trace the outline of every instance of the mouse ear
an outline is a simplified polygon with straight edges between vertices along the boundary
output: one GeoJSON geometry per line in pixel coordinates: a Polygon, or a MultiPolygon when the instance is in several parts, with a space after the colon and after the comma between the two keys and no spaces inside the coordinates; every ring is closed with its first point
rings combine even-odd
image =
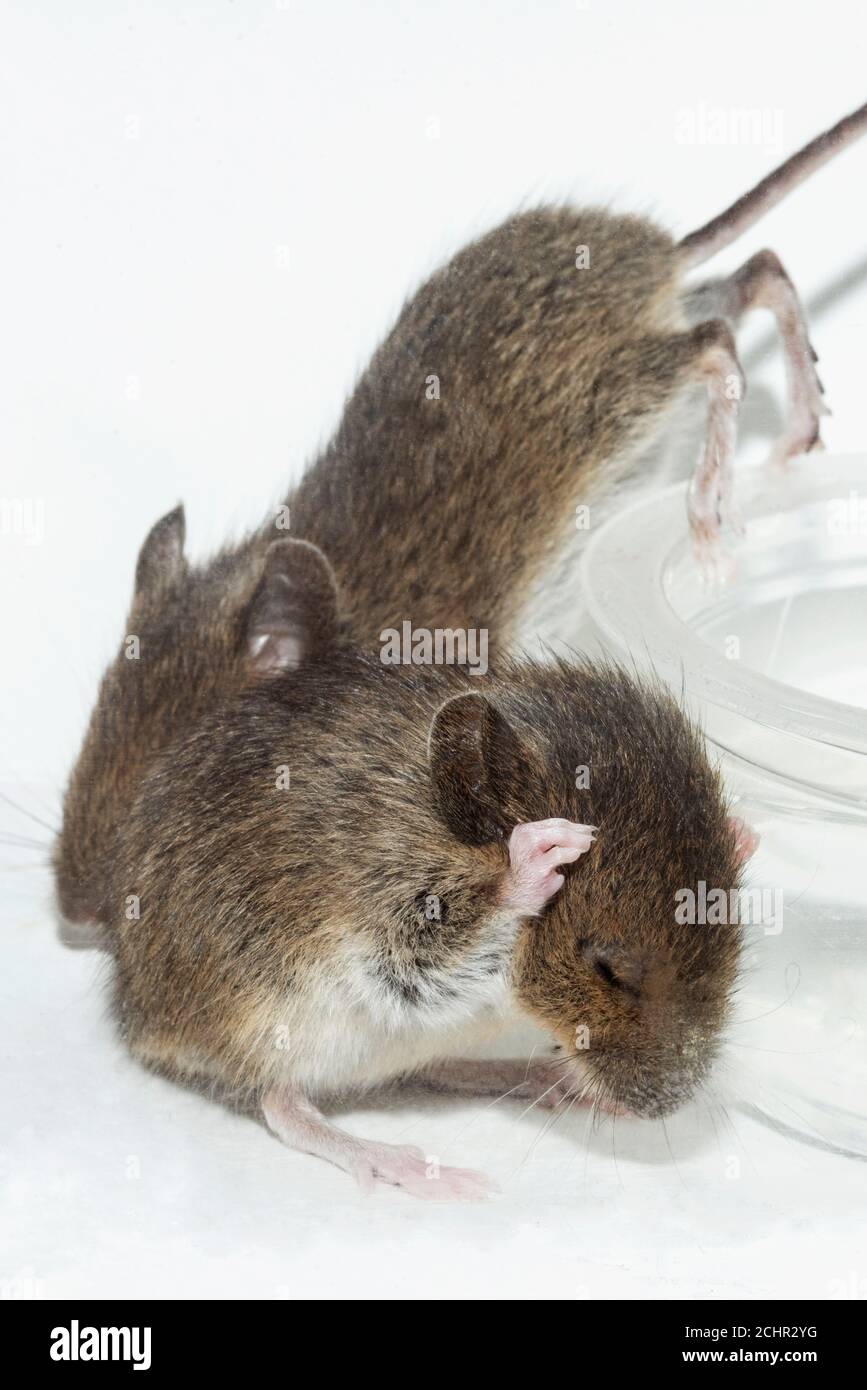
{"type": "Polygon", "coordinates": [[[245,620],[249,668],[260,677],[291,669],[321,657],[333,648],[338,634],[338,592],[334,574],[324,554],[313,544],[300,540],[285,538],[272,542],[266,554],[262,577],[251,600],[245,620]]]}
{"type": "Polygon", "coordinates": [[[465,844],[482,845],[504,837],[518,817],[512,805],[515,791],[526,784],[529,773],[527,758],[518,738],[506,720],[483,694],[469,693],[451,698],[438,711],[431,724],[428,746],[434,796],[440,816],[455,836],[465,844]]]}
{"type": "Polygon", "coordinates": [[[179,579],[185,570],[184,552],[185,530],[185,517],[183,505],[179,505],[154,524],[142,545],[138,557],[135,576],[135,595],[137,599],[157,597],[163,587],[179,579]]]}
{"type": "Polygon", "coordinates": [[[739,864],[743,865],[750,860],[758,848],[761,838],[758,832],[754,831],[743,818],[733,815],[728,817],[728,823],[734,838],[735,846],[735,851],[739,864]]]}

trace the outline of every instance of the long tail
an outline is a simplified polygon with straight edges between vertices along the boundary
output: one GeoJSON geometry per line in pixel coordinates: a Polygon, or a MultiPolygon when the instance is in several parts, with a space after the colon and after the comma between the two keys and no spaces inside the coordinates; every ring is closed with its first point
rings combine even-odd
{"type": "Polygon", "coordinates": [[[718,216],[683,239],[679,244],[682,265],[687,268],[704,262],[737,238],[815,171],[867,131],[867,103],[811,141],[718,216]]]}

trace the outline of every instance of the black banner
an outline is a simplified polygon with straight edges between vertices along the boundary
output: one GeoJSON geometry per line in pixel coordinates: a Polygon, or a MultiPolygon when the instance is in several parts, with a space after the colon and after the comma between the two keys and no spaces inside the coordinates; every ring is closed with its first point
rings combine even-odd
{"type": "MultiPolygon", "coordinates": [[[[317,1331],[311,1346],[304,1336],[307,1320],[297,1327],[290,1303],[278,1302],[7,1302],[0,1304],[3,1335],[25,1374],[34,1369],[61,1377],[99,1374],[102,1369],[159,1379],[185,1371],[247,1371],[285,1359],[285,1373],[293,1378],[312,1355],[323,1357],[317,1331]]],[[[574,1333],[558,1331],[556,1358],[562,1365],[564,1343],[569,1346],[575,1376],[585,1367],[606,1365],[619,1374],[630,1369],[666,1374],[676,1368],[698,1376],[717,1366],[731,1373],[796,1369],[801,1373],[842,1371],[851,1365],[860,1344],[861,1310],[857,1302],[592,1302],[580,1300],[574,1333]]],[[[354,1373],[371,1374],[369,1328],[360,1327],[357,1342],[343,1310],[338,1353],[328,1337],[324,1368],[331,1379],[340,1360],[354,1373]]],[[[391,1340],[408,1349],[418,1345],[419,1328],[394,1323],[386,1341],[377,1335],[378,1354],[389,1368],[391,1340]]],[[[461,1336],[467,1357],[499,1358],[495,1323],[485,1325],[479,1342],[461,1336]]],[[[539,1345],[538,1330],[527,1324],[527,1349],[547,1358],[551,1350],[548,1336],[539,1345]]],[[[456,1345],[450,1344],[450,1374],[462,1374],[455,1359],[456,1345]]],[[[513,1346],[516,1328],[510,1325],[509,1340],[513,1346]]]]}

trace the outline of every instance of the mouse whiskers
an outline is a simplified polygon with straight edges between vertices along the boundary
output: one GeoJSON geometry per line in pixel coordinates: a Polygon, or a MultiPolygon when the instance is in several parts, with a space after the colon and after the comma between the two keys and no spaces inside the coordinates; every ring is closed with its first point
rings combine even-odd
{"type": "Polygon", "coordinates": [[[545,1091],[541,1092],[524,1110],[520,1112],[519,1118],[521,1118],[542,1102],[560,1083],[561,1078],[557,1077],[545,1091]]]}
{"type": "Polygon", "coordinates": [[[50,844],[32,837],[19,835],[8,832],[0,832],[0,844],[13,848],[28,849],[48,853],[51,848],[50,844]]]}
{"type": "MultiPolygon", "coordinates": [[[[570,1112],[575,1103],[583,1101],[586,1097],[588,1088],[584,1085],[565,1095],[551,1107],[551,1112],[540,1127],[521,1161],[511,1175],[513,1177],[522,1170],[541,1141],[559,1121],[570,1112]]],[[[550,1087],[534,1100],[532,1104],[523,1111],[522,1115],[528,1114],[560,1081],[556,1081],[550,1087]]],[[[565,1057],[560,1070],[564,1073],[572,1058],[565,1057]]]]}
{"type": "Polygon", "coordinates": [[[796,977],[787,995],[777,1005],[763,1013],[747,1018],[735,1018],[728,1024],[729,1029],[736,1026],[746,1026],[771,1016],[792,1002],[801,984],[800,968],[795,965],[796,977]]]}
{"type": "Polygon", "coordinates": [[[36,824],[47,830],[53,835],[59,834],[59,828],[45,820],[32,811],[15,801],[5,793],[0,792],[0,799],[19,813],[30,819],[36,824]]]}

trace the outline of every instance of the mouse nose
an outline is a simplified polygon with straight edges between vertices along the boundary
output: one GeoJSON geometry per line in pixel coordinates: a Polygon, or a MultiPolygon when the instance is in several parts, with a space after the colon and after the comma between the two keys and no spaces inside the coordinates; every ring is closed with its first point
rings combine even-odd
{"type": "Polygon", "coordinates": [[[61,944],[74,949],[95,947],[102,944],[102,929],[97,911],[90,895],[75,883],[71,884],[59,873],[56,882],[56,905],[59,917],[58,934],[61,944]]]}
{"type": "Polygon", "coordinates": [[[96,918],[79,918],[74,921],[61,917],[58,928],[58,937],[62,945],[72,950],[85,949],[106,949],[106,938],[102,927],[96,918]]]}
{"type": "Polygon", "coordinates": [[[65,924],[75,928],[91,928],[98,924],[98,915],[92,892],[88,892],[84,886],[75,880],[71,881],[69,876],[59,868],[56,873],[56,901],[59,912],[65,924]]]}

